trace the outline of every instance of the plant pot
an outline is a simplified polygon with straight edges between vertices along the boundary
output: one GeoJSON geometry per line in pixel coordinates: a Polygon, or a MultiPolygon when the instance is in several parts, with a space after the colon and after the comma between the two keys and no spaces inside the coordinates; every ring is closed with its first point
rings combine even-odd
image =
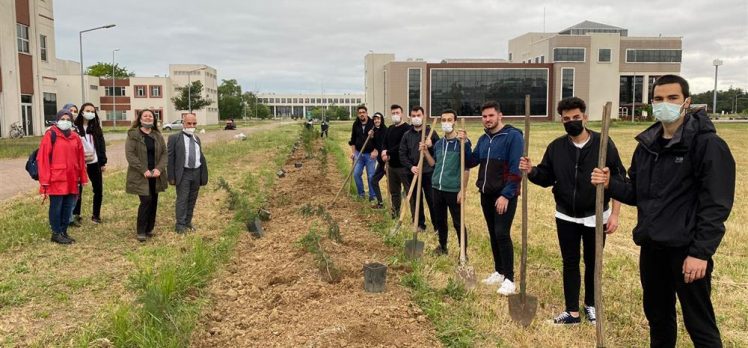
{"type": "Polygon", "coordinates": [[[386,282],[386,278],[387,266],[383,264],[374,262],[376,263],[368,263],[363,266],[364,278],[364,287],[365,291],[373,293],[378,293],[384,291],[386,282]]]}

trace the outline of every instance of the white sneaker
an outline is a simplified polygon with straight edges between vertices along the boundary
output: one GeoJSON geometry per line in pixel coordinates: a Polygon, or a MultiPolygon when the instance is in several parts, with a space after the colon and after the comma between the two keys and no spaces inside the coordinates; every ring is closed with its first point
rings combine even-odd
{"type": "Polygon", "coordinates": [[[515,293],[516,289],[515,283],[508,279],[504,279],[503,283],[502,281],[501,287],[496,292],[502,295],[507,296],[515,293]]]}
{"type": "Polygon", "coordinates": [[[494,285],[499,284],[503,282],[505,278],[504,276],[497,272],[494,272],[486,278],[482,280],[482,283],[488,285],[494,285]]]}

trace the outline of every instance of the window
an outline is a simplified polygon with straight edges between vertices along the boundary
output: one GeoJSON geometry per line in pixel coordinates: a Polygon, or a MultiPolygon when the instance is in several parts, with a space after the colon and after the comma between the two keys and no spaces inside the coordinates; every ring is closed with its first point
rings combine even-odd
{"type": "Polygon", "coordinates": [[[328,104],[328,99],[327,98],[323,98],[323,104],[328,104]]]}
{"type": "Polygon", "coordinates": [[[360,98],[357,98],[356,100],[358,105],[359,103],[359,106],[362,102],[362,99],[360,98]]]}
{"type": "Polygon", "coordinates": [[[135,87],[134,85],[135,91],[135,98],[145,98],[146,96],[146,86],[142,85],[136,85],[135,87]]]}
{"type": "Polygon", "coordinates": [[[16,28],[17,26],[17,38],[18,52],[25,53],[30,53],[29,32],[29,27],[23,24],[17,23],[16,28]]]}
{"type": "Polygon", "coordinates": [[[125,87],[115,87],[107,86],[109,87],[105,87],[105,96],[125,96],[125,87]]]}
{"type": "Polygon", "coordinates": [[[410,111],[413,107],[421,105],[421,69],[415,68],[408,68],[408,108],[406,111],[406,113],[410,111]]]}
{"type": "MultiPolygon", "coordinates": [[[[126,120],[126,110],[117,110],[113,111],[111,110],[107,112],[107,119],[110,120],[115,120],[119,121],[126,120]]],[[[140,112],[136,109],[136,113],[140,112]]]]}
{"type": "Polygon", "coordinates": [[[161,86],[159,85],[151,85],[150,88],[150,97],[155,98],[161,98],[161,92],[160,94],[161,86]]]}
{"type": "Polygon", "coordinates": [[[52,121],[56,120],[57,107],[57,103],[56,94],[52,93],[43,93],[44,114],[44,118],[47,125],[52,121]]]}
{"type": "Polygon", "coordinates": [[[643,87],[644,77],[640,75],[633,77],[635,76],[620,76],[619,102],[623,107],[625,103],[630,108],[633,102],[638,103],[642,103],[643,87]],[[635,96],[635,101],[634,98],[634,94],[635,96]]]}
{"type": "Polygon", "coordinates": [[[346,104],[350,104],[351,102],[350,98],[346,98],[344,102],[346,104]]]}
{"type": "Polygon", "coordinates": [[[626,54],[626,63],[681,63],[682,51],[679,49],[627,49],[626,54]]]}
{"type": "Polygon", "coordinates": [[[585,62],[585,56],[586,48],[554,48],[554,62],[585,62]]]}
{"type": "Polygon", "coordinates": [[[316,98],[316,104],[320,104],[322,103],[322,99],[320,98],[316,98]]]}
{"type": "Polygon", "coordinates": [[[562,78],[561,97],[562,99],[572,97],[574,96],[574,80],[575,70],[572,68],[562,68],[562,78]]]}
{"type": "Polygon", "coordinates": [[[47,36],[43,35],[40,35],[40,52],[41,60],[47,62],[48,60],[47,36]]]}
{"type": "Polygon", "coordinates": [[[599,49],[598,54],[598,62],[611,62],[611,49],[599,49]]]}

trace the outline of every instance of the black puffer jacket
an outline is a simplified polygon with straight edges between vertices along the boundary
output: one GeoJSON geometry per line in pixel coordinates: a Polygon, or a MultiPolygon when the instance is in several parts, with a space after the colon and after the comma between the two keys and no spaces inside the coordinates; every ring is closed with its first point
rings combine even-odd
{"type": "Polygon", "coordinates": [[[686,115],[683,125],[678,129],[671,140],[663,148],[658,141],[663,135],[663,125],[657,122],[635,138],[639,143],[634,153],[629,173],[629,179],[624,181],[613,178],[610,182],[609,190],[613,198],[624,203],[637,206],[639,220],[632,234],[636,245],[650,245],[658,247],[688,247],[688,255],[704,260],[709,259],[715,252],[725,232],[724,222],[728,217],[733,206],[736,174],[735,162],[728,146],[716,133],[715,127],[702,109],[695,113],[686,115]]]}

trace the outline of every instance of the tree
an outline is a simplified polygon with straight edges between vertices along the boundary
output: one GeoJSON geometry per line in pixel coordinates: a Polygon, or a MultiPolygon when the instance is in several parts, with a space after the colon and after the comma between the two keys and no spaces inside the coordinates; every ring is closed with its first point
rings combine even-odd
{"type": "Polygon", "coordinates": [[[748,92],[740,88],[735,88],[731,87],[727,90],[717,90],[717,109],[713,111],[713,90],[691,95],[693,105],[694,104],[708,104],[710,113],[720,113],[724,111],[726,113],[735,113],[739,110],[743,110],[748,107],[748,92]]]}
{"type": "Polygon", "coordinates": [[[188,100],[191,99],[191,106],[192,110],[199,110],[212,104],[212,100],[202,97],[202,92],[203,86],[200,80],[191,82],[190,88],[184,87],[178,87],[177,90],[179,94],[171,99],[177,110],[190,110],[190,106],[188,100]],[[191,98],[187,97],[191,95],[191,98]]]}
{"type": "Polygon", "coordinates": [[[242,95],[241,88],[235,79],[227,80],[224,79],[218,89],[218,96],[219,118],[221,119],[238,118],[243,116],[245,107],[246,104],[242,95]]]}
{"type": "Polygon", "coordinates": [[[250,92],[246,92],[241,95],[243,100],[246,105],[246,116],[262,119],[270,118],[270,109],[265,105],[259,102],[258,98],[254,93],[250,92]]]}
{"type": "MultiPolygon", "coordinates": [[[[99,62],[95,64],[88,67],[86,71],[86,75],[108,78],[112,78],[112,64],[110,63],[99,62]]],[[[135,77],[135,72],[130,72],[124,67],[120,67],[119,64],[115,64],[115,76],[119,78],[126,77],[135,77]]]]}

